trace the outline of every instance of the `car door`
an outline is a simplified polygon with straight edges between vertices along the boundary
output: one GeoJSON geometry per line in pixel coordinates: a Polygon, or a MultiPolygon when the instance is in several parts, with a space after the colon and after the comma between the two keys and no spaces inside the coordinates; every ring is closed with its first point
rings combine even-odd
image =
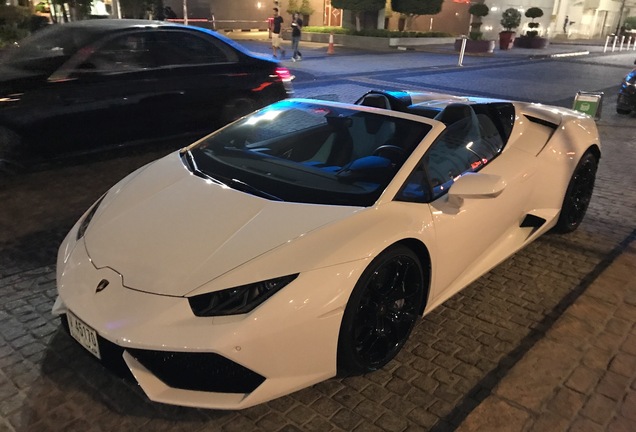
{"type": "Polygon", "coordinates": [[[524,214],[524,205],[532,189],[532,182],[528,181],[534,168],[532,156],[513,150],[502,153],[503,140],[487,115],[475,116],[474,111],[470,119],[449,125],[428,150],[415,171],[411,175],[397,199],[408,201],[422,202],[422,212],[430,212],[436,240],[434,245],[428,245],[433,251],[433,289],[429,302],[435,302],[448,297],[500,261],[502,254],[506,257],[506,238],[512,230],[518,228],[524,214]],[[498,163],[491,163],[496,158],[498,163]]]}
{"type": "Polygon", "coordinates": [[[167,114],[157,102],[165,97],[161,83],[164,79],[167,71],[157,68],[147,48],[152,33],[146,31],[132,31],[109,36],[81,50],[61,68],[50,77],[46,85],[34,97],[41,98],[41,108],[33,118],[33,125],[45,139],[39,140],[41,152],[50,154],[87,152],[106,146],[116,146],[136,141],[156,138],[159,134],[152,126],[166,121],[167,114]]]}
{"type": "Polygon", "coordinates": [[[155,33],[155,40],[152,48],[154,56],[160,67],[170,70],[169,79],[164,84],[164,89],[179,95],[170,107],[171,113],[170,127],[180,130],[209,132],[218,127],[222,109],[228,100],[238,94],[249,94],[253,85],[253,76],[257,73],[247,60],[249,59],[227,44],[211,35],[199,31],[183,29],[163,29],[155,33]]]}

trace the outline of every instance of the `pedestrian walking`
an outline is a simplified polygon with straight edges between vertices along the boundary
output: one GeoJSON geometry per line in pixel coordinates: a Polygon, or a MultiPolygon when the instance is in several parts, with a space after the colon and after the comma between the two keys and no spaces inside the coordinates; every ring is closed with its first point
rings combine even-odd
{"type": "Polygon", "coordinates": [[[279,9],[275,7],[272,12],[274,12],[272,22],[272,43],[273,57],[277,58],[278,51],[280,48],[280,52],[281,60],[285,55],[285,50],[281,45],[282,37],[281,35],[283,20],[282,16],[279,15],[279,9]]]}
{"type": "Polygon", "coordinates": [[[566,14],[563,25],[563,32],[566,33],[567,33],[567,29],[569,22],[569,18],[566,14]]]}
{"type": "Polygon", "coordinates": [[[291,24],[292,28],[292,42],[291,46],[292,52],[292,61],[298,61],[302,60],[302,56],[298,48],[301,36],[303,24],[303,20],[300,18],[300,14],[296,12],[293,16],[291,24]]]}

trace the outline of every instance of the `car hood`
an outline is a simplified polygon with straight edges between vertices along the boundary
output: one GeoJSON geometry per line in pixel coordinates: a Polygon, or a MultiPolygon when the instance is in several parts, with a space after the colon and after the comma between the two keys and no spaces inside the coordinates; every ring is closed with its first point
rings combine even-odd
{"type": "Polygon", "coordinates": [[[175,153],[148,166],[124,185],[113,188],[100,206],[85,235],[85,242],[88,254],[97,268],[109,267],[122,275],[124,285],[132,289],[164,295],[184,296],[204,284],[273,249],[317,228],[351,215],[357,211],[357,207],[327,206],[271,201],[244,193],[206,180],[191,174],[175,153]]]}

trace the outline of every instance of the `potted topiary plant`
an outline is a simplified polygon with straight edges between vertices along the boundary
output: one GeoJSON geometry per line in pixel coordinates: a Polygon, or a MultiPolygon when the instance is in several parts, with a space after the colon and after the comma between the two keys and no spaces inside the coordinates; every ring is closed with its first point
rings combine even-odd
{"type": "Polygon", "coordinates": [[[469,36],[470,40],[483,40],[483,34],[480,30],[482,23],[480,18],[487,16],[489,12],[489,7],[483,3],[473,3],[469,8],[469,13],[474,17],[470,25],[471,29],[469,36]]]}
{"type": "MultiPolygon", "coordinates": [[[[488,15],[489,11],[489,7],[483,3],[474,3],[469,7],[468,11],[473,17],[470,27],[469,40],[467,40],[466,49],[467,52],[493,52],[496,41],[486,40],[483,39],[483,34],[480,30],[482,23],[481,18],[488,15]]],[[[455,48],[458,52],[461,49],[462,39],[457,39],[455,43],[455,48]]]]}
{"type": "Polygon", "coordinates": [[[538,23],[534,22],[534,19],[542,17],[544,13],[542,9],[537,7],[531,7],[525,12],[525,16],[532,20],[527,26],[532,30],[528,30],[525,35],[519,38],[515,39],[514,45],[523,48],[544,48],[547,46],[548,42],[547,38],[539,37],[537,28],[541,25],[538,23]]]}
{"type": "Polygon", "coordinates": [[[521,13],[517,9],[513,8],[507,8],[502,14],[502,18],[500,23],[504,28],[505,30],[499,33],[500,41],[500,49],[505,50],[512,48],[516,33],[513,29],[515,29],[520,25],[521,19],[521,13]]]}

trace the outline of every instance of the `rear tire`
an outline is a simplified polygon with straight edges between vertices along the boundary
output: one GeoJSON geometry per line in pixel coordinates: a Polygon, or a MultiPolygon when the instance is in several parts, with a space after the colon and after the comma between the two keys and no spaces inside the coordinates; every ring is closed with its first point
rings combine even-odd
{"type": "Polygon", "coordinates": [[[577,165],[570,180],[564,199],[558,221],[555,227],[555,231],[561,233],[568,233],[577,229],[581,223],[584,217],[590,202],[593,191],[598,163],[598,159],[590,152],[586,152],[577,165]]]}
{"type": "Polygon", "coordinates": [[[632,112],[631,111],[630,109],[622,108],[617,107],[616,110],[617,113],[623,115],[628,115],[632,112]]]}
{"type": "Polygon", "coordinates": [[[252,112],[256,109],[256,104],[254,100],[248,97],[237,97],[227,102],[223,107],[221,117],[223,124],[227,124],[232,122],[252,112]]]}
{"type": "Polygon", "coordinates": [[[424,300],[425,287],[423,268],[416,254],[410,248],[399,245],[388,249],[375,258],[362,274],[355,287],[347,304],[340,329],[337,358],[338,374],[342,376],[367,373],[381,368],[396,356],[407,340],[419,316],[424,300]]]}

